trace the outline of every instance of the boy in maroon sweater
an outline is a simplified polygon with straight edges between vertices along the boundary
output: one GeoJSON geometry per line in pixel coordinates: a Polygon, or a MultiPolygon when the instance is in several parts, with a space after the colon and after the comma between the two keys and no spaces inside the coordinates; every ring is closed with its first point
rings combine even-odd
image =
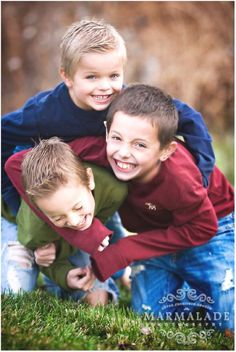
{"type": "MultiPolygon", "coordinates": [[[[207,189],[202,186],[201,175],[193,157],[181,143],[174,140],[178,122],[178,116],[171,97],[154,87],[139,84],[128,87],[116,98],[109,109],[107,121],[107,146],[104,137],[87,137],[70,142],[71,147],[83,159],[111,167],[118,179],[128,182],[129,194],[120,211],[122,221],[127,230],[138,233],[134,236],[129,236],[109,246],[101,253],[94,254],[92,258],[93,271],[100,280],[104,280],[118,270],[132,263],[133,270],[132,279],[132,306],[139,313],[149,312],[162,319],[176,319],[175,313],[187,306],[190,313],[199,304],[206,309],[203,323],[222,329],[233,329],[233,231],[233,189],[219,169],[215,166],[207,189]]],[[[20,156],[14,156],[7,166],[7,171],[13,183],[24,198],[24,193],[19,180],[19,174],[14,174],[15,170],[19,172],[20,156]]],[[[63,238],[70,239],[68,229],[68,236],[63,232],[63,238]]]]}

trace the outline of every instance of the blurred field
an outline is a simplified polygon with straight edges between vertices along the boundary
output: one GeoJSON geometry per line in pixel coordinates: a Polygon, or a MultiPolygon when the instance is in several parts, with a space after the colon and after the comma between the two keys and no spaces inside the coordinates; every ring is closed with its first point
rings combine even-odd
{"type": "Polygon", "coordinates": [[[92,17],[103,18],[115,26],[126,40],[128,52],[128,60],[125,79],[126,83],[135,82],[144,82],[159,86],[201,112],[214,139],[217,157],[217,162],[224,170],[232,183],[233,177],[233,143],[234,105],[234,1],[198,1],[194,2],[130,1],[115,2],[107,1],[54,1],[15,1],[1,3],[2,11],[2,114],[12,110],[23,104],[26,99],[41,90],[45,90],[54,86],[60,81],[58,73],[59,51],[60,39],[68,25],[85,17],[92,17]]]}

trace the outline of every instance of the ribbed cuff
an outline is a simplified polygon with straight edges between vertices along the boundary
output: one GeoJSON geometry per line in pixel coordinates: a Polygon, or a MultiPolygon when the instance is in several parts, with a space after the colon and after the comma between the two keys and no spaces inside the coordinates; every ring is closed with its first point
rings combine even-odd
{"type": "Polygon", "coordinates": [[[112,245],[109,245],[104,251],[95,253],[91,258],[91,262],[93,271],[96,276],[99,280],[103,282],[104,281],[115,273],[121,269],[125,268],[128,265],[124,257],[119,253],[119,249],[116,243],[112,245]]]}
{"type": "Polygon", "coordinates": [[[57,232],[63,237],[71,244],[77,248],[81,249],[92,255],[98,251],[98,248],[103,240],[108,236],[112,235],[112,231],[107,228],[96,218],[94,218],[93,221],[92,225],[86,230],[82,231],[78,231],[65,229],[57,229],[57,232]]]}

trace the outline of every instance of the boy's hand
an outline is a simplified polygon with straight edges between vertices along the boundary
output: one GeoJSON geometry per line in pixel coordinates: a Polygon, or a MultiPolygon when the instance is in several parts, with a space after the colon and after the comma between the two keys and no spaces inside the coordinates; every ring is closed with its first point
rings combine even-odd
{"type": "Polygon", "coordinates": [[[46,267],[49,267],[54,261],[56,257],[56,247],[55,243],[52,242],[52,243],[46,245],[38,248],[34,251],[35,261],[38,265],[46,267]]]}
{"type": "Polygon", "coordinates": [[[78,268],[70,270],[67,275],[67,286],[73,289],[79,289],[85,291],[91,290],[96,279],[96,278],[92,271],[91,267],[86,267],[82,268],[78,268]]]}
{"type": "Polygon", "coordinates": [[[98,252],[99,250],[100,252],[104,250],[109,244],[109,236],[106,236],[104,240],[102,242],[98,248],[98,252]]]}

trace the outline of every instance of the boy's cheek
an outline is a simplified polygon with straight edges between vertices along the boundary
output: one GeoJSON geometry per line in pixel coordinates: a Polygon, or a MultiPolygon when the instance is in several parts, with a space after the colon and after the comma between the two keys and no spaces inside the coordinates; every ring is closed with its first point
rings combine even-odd
{"type": "Polygon", "coordinates": [[[110,142],[109,141],[109,137],[106,137],[107,145],[106,154],[107,152],[107,158],[110,164],[112,152],[112,146],[110,142]]]}

